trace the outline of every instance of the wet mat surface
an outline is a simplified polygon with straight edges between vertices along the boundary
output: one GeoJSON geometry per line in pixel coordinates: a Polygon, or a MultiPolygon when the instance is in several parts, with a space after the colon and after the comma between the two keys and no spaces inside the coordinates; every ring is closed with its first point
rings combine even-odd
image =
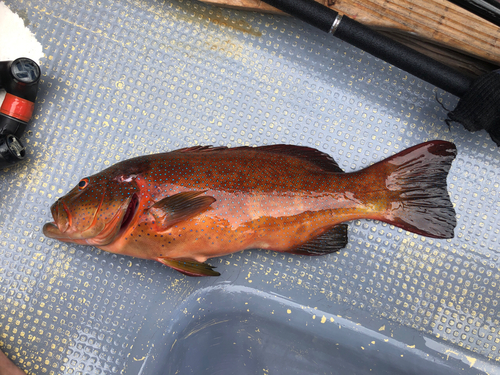
{"type": "Polygon", "coordinates": [[[5,1],[10,8],[21,16],[43,47],[42,78],[34,117],[23,139],[28,149],[28,161],[0,173],[0,347],[18,364],[32,374],[207,374],[376,373],[441,373],[492,374],[500,371],[500,321],[499,196],[500,152],[485,132],[472,134],[443,122],[446,112],[436,100],[436,94],[449,110],[455,106],[457,99],[350,46],[290,18],[216,9],[195,1],[109,1],[76,3],[65,1],[5,1]],[[381,223],[365,220],[349,223],[349,246],[336,254],[312,258],[254,250],[209,260],[222,275],[217,278],[188,278],[155,262],[113,255],[90,247],[68,245],[43,237],[42,225],[51,219],[49,206],[86,175],[92,174],[126,158],[195,145],[258,145],[285,143],[314,147],[333,156],[345,171],[354,171],[431,138],[456,142],[459,151],[448,178],[449,192],[456,209],[458,223],[453,240],[433,240],[381,223]]]}

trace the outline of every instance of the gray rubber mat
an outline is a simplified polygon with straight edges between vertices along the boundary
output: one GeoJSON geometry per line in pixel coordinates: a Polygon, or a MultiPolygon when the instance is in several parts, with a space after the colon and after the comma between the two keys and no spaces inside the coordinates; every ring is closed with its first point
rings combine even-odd
{"type": "Polygon", "coordinates": [[[500,306],[499,214],[500,151],[485,132],[470,134],[459,126],[445,125],[446,112],[436,99],[452,110],[458,99],[350,46],[293,19],[211,7],[196,1],[5,1],[9,8],[20,15],[43,47],[43,73],[34,116],[23,139],[29,151],[26,162],[0,172],[0,348],[29,374],[423,374],[491,374],[500,372],[500,306]],[[51,220],[50,205],[84,177],[130,157],[196,145],[260,145],[282,143],[310,146],[332,155],[345,171],[354,171],[423,141],[435,139],[454,141],[459,149],[448,180],[450,194],[459,221],[452,240],[436,240],[416,235],[383,223],[364,220],[349,223],[349,246],[336,254],[313,258],[255,250],[209,260],[222,275],[217,278],[188,278],[155,262],[109,254],[91,247],[66,244],[43,237],[42,224],[51,220]]]}

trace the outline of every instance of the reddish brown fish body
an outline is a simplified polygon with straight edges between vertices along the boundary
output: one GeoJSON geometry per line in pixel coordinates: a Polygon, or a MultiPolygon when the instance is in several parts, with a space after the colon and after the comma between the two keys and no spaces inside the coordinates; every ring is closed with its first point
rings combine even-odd
{"type": "Polygon", "coordinates": [[[344,174],[330,157],[316,150],[304,147],[278,145],[253,148],[214,148],[198,147],[136,158],[120,163],[84,180],[51,208],[55,222],[46,224],[44,234],[63,241],[93,245],[110,252],[158,260],[189,275],[211,274],[203,271],[197,272],[195,267],[209,258],[252,248],[261,248],[315,255],[331,252],[343,247],[347,241],[346,227],[338,224],[357,219],[376,219],[386,221],[417,233],[440,238],[452,236],[455,223],[454,213],[446,191],[446,175],[456,152],[454,145],[448,142],[436,141],[412,148],[358,172],[344,174]],[[182,266],[181,261],[192,261],[195,268],[182,266]]]}

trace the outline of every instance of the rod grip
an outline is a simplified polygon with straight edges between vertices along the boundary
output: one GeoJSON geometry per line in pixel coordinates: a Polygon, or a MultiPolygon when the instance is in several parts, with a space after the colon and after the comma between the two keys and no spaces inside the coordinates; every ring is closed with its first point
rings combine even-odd
{"type": "Polygon", "coordinates": [[[361,49],[411,74],[445,90],[461,98],[466,93],[472,83],[473,79],[468,77],[457,71],[435,60],[393,40],[383,35],[356,21],[344,16],[338,26],[334,35],[340,39],[361,49]]]}
{"type": "Polygon", "coordinates": [[[342,16],[341,20],[337,12],[313,0],[263,0],[267,3],[325,32],[333,32],[334,36],[375,56],[411,74],[445,90],[459,97],[463,96],[472,84],[472,79],[453,69],[427,56],[393,40],[346,16],[342,16]]]}

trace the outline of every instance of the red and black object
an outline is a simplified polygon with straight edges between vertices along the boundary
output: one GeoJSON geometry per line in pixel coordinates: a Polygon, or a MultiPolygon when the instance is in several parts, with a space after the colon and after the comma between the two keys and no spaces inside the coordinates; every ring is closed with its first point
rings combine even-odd
{"type": "Polygon", "coordinates": [[[20,139],[24,132],[28,123],[32,116],[38,89],[38,85],[41,74],[40,68],[37,63],[28,58],[19,58],[12,61],[0,61],[0,89],[6,90],[6,95],[4,100],[0,107],[0,169],[11,165],[25,158],[26,152],[25,148],[20,139]]]}
{"type": "Polygon", "coordinates": [[[459,122],[468,130],[472,132],[483,129],[487,131],[495,143],[500,147],[500,71],[491,72],[477,79],[473,79],[435,60],[389,38],[364,25],[313,0],[263,0],[267,3],[321,30],[332,34],[336,37],[377,57],[460,98],[459,102],[456,108],[448,114],[447,123],[454,122],[459,122]]]}

